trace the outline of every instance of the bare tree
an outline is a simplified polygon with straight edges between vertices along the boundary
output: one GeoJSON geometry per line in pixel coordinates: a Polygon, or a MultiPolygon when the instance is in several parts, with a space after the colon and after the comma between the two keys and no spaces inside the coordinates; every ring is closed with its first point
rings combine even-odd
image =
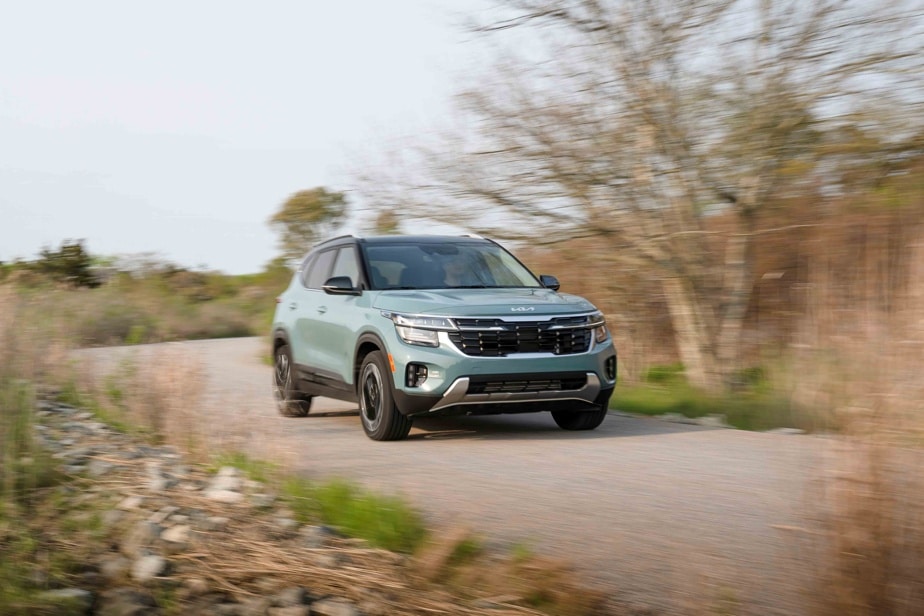
{"type": "Polygon", "coordinates": [[[479,28],[487,36],[513,37],[520,54],[500,60],[492,80],[460,94],[468,132],[461,131],[421,152],[408,177],[364,182],[366,199],[397,199],[431,218],[459,223],[500,237],[550,241],[586,236],[605,236],[622,267],[638,267],[659,278],[670,310],[679,353],[692,383],[709,388],[720,387],[737,365],[742,326],[753,281],[753,243],[758,234],[786,230],[762,228],[760,214],[797,176],[818,186],[835,181],[819,164],[826,130],[853,124],[871,100],[891,99],[898,110],[921,103],[910,83],[922,73],[922,16],[899,4],[891,7],[855,0],[508,0],[495,21],[479,28]],[[401,187],[401,196],[376,194],[382,186],[401,187]]]}

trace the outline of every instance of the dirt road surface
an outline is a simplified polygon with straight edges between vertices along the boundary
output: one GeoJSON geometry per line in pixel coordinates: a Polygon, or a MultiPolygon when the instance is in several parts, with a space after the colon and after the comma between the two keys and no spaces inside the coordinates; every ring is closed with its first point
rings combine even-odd
{"type": "Polygon", "coordinates": [[[526,545],[536,552],[569,560],[589,585],[605,589],[618,606],[630,605],[639,613],[701,614],[804,614],[813,573],[805,526],[814,501],[813,490],[826,440],[814,437],[703,428],[614,413],[594,432],[576,433],[559,430],[548,413],[418,420],[406,441],[381,443],[369,440],[361,430],[356,405],[319,398],[308,418],[279,417],[272,400],[268,342],[258,337],[91,350],[84,353],[96,370],[108,372],[127,356],[143,371],[190,357],[203,367],[203,401],[193,412],[205,432],[217,442],[315,478],[346,477],[384,493],[401,494],[421,509],[436,529],[465,524],[497,546],[526,545]]]}

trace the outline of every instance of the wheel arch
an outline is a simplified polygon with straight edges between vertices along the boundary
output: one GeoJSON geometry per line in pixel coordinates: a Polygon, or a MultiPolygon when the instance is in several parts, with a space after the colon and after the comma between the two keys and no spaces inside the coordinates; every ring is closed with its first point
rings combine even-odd
{"type": "Polygon", "coordinates": [[[277,328],[273,331],[272,338],[272,351],[274,355],[280,346],[287,345],[291,347],[288,334],[284,328],[277,328]]]}
{"type": "Polygon", "coordinates": [[[368,332],[363,334],[357,339],[353,362],[352,371],[353,383],[355,387],[358,382],[360,370],[365,359],[368,354],[375,351],[381,351],[387,355],[387,350],[384,341],[375,333],[368,332]]]}

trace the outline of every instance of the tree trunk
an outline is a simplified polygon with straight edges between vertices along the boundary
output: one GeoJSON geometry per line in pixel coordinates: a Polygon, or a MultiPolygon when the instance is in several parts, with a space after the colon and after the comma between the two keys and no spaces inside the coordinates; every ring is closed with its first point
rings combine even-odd
{"type": "Polygon", "coordinates": [[[718,333],[715,345],[717,373],[715,377],[719,382],[727,385],[731,376],[738,365],[741,354],[741,335],[752,288],[751,273],[752,269],[750,251],[751,235],[736,235],[729,238],[726,247],[724,269],[725,280],[723,285],[725,292],[724,302],[719,316],[718,333]]]}
{"type": "Polygon", "coordinates": [[[689,282],[680,277],[675,276],[662,278],[662,284],[675,333],[675,338],[678,350],[688,381],[694,386],[713,391],[721,386],[721,380],[716,379],[717,371],[716,358],[711,346],[709,334],[710,327],[702,306],[698,303],[689,282]]]}

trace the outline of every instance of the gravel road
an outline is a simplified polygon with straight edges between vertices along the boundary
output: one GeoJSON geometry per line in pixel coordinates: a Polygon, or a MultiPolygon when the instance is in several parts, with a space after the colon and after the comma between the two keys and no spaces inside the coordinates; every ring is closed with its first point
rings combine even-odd
{"type": "Polygon", "coordinates": [[[212,439],[314,477],[348,477],[378,491],[402,494],[418,506],[436,528],[465,524],[498,545],[526,544],[537,552],[569,560],[590,585],[606,589],[616,605],[631,605],[643,613],[685,613],[806,614],[806,591],[812,572],[804,533],[798,531],[813,506],[813,480],[818,478],[826,440],[813,437],[758,433],[698,427],[612,413],[597,431],[576,434],[557,429],[549,414],[538,414],[418,420],[406,441],[381,443],[369,440],[362,431],[354,404],[318,399],[309,418],[287,419],[277,415],[271,396],[267,341],[258,337],[83,351],[96,370],[107,371],[122,357],[132,356],[141,367],[193,357],[204,367],[205,397],[195,415],[212,439]]]}

